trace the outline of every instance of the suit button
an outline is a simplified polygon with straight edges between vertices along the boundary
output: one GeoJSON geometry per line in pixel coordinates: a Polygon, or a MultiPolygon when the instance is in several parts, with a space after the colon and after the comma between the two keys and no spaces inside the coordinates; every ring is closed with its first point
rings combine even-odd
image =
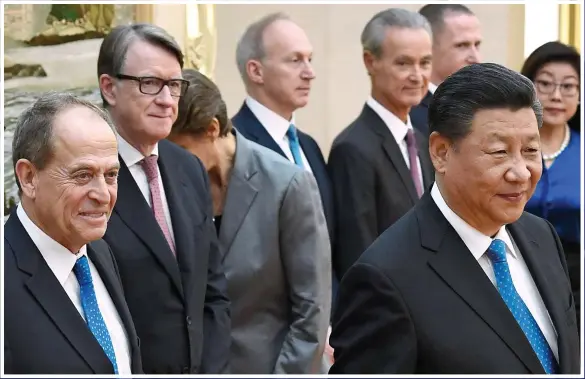
{"type": "Polygon", "coordinates": [[[192,322],[191,323],[191,318],[192,317],[188,316],[186,318],[187,325],[190,326],[192,322]]]}
{"type": "Polygon", "coordinates": [[[190,368],[188,367],[183,367],[182,372],[184,374],[189,374],[190,372],[190,368]]]}

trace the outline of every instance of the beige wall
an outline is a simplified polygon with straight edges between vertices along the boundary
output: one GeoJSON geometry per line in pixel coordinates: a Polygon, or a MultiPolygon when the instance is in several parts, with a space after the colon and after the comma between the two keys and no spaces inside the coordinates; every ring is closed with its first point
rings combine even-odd
{"type": "MultiPolygon", "coordinates": [[[[297,112],[297,126],[310,134],[317,140],[326,156],[336,135],[358,115],[369,92],[369,84],[361,59],[360,34],[367,21],[377,12],[388,7],[383,5],[216,5],[215,9],[217,32],[217,55],[214,77],[226,100],[231,116],[237,111],[246,95],[235,62],[235,49],[237,41],[248,24],[268,13],[276,11],[286,12],[306,30],[314,48],[314,65],[317,75],[313,88],[309,105],[297,112]]],[[[524,30],[524,5],[468,5],[481,19],[485,41],[483,45],[484,60],[504,64],[516,70],[522,62],[524,30]]],[[[417,11],[421,4],[392,5],[417,11]]]]}

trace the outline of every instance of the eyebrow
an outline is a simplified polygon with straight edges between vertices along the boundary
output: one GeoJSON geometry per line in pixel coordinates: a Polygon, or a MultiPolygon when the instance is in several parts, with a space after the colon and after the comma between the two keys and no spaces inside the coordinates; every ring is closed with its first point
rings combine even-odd
{"type": "MultiPolygon", "coordinates": [[[[554,74],[549,71],[545,70],[541,70],[540,74],[546,74],[550,76],[554,76],[554,74]]],[[[577,76],[572,74],[571,75],[567,75],[563,77],[563,79],[572,78],[579,80],[577,76]]]]}
{"type": "MultiPolygon", "coordinates": [[[[487,143],[488,142],[494,142],[492,141],[504,142],[511,138],[509,137],[511,136],[506,136],[496,133],[490,133],[486,138],[487,143]]],[[[539,139],[539,134],[532,134],[526,137],[527,142],[531,142],[536,141],[539,139]]]]}

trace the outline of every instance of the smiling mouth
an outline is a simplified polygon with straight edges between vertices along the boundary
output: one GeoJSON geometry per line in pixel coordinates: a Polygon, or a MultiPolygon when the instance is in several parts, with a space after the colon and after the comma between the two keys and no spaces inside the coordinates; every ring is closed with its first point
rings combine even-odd
{"type": "Polygon", "coordinates": [[[498,196],[503,199],[510,202],[517,202],[523,199],[524,192],[518,192],[520,193],[515,193],[499,194],[498,196]]]}
{"type": "Polygon", "coordinates": [[[86,218],[95,219],[99,219],[105,216],[106,216],[106,212],[80,212],[79,215],[86,218]]]}

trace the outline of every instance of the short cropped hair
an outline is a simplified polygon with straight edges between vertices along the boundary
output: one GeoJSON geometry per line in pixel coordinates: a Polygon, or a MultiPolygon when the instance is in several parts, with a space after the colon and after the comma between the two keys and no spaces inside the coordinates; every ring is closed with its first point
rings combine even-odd
{"type": "Polygon", "coordinates": [[[441,83],[434,94],[429,107],[428,117],[430,133],[437,132],[454,143],[466,137],[470,132],[476,112],[489,109],[509,109],[513,111],[525,108],[532,108],[535,114],[539,129],[542,125],[543,119],[543,112],[533,84],[529,79],[517,72],[495,63],[480,63],[467,66],[454,73],[441,83]]]}

